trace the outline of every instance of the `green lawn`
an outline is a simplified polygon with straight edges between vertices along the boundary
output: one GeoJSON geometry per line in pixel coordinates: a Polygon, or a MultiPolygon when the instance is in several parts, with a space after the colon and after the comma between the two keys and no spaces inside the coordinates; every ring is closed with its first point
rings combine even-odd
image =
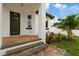
{"type": "Polygon", "coordinates": [[[63,41],[50,44],[53,46],[53,45],[58,47],[64,49],[70,53],[70,55],[75,56],[79,56],[79,37],[74,37],[75,39],[75,41],[63,41]]]}

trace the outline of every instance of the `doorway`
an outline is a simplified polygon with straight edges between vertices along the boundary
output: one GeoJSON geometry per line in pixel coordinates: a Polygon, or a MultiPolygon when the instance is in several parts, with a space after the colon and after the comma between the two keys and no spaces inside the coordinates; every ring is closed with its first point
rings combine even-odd
{"type": "Polygon", "coordinates": [[[15,12],[11,11],[10,12],[10,35],[20,35],[20,13],[15,12]]]}

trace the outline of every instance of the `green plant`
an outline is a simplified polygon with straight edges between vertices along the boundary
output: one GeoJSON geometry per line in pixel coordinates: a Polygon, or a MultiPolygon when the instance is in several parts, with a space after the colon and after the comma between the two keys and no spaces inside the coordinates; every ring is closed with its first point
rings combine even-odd
{"type": "Polygon", "coordinates": [[[79,26],[79,16],[77,15],[70,15],[68,16],[60,22],[58,27],[66,31],[67,31],[68,35],[69,36],[67,37],[72,39],[73,33],[72,34],[72,29],[78,28],[79,26]]]}
{"type": "Polygon", "coordinates": [[[54,39],[52,40],[57,41],[62,41],[67,39],[67,36],[65,35],[60,34],[57,34],[53,35],[53,37],[54,39]]]}
{"type": "MultiPolygon", "coordinates": [[[[59,42],[55,42],[51,44],[51,46],[55,46],[65,50],[70,54],[68,55],[75,56],[79,56],[79,36],[74,36],[76,37],[72,36],[74,37],[74,41],[72,41],[66,40],[68,41],[64,40],[59,42]]],[[[65,37],[67,37],[66,35],[65,37]]]]}
{"type": "Polygon", "coordinates": [[[54,38],[53,37],[54,34],[52,33],[53,32],[49,33],[49,35],[46,35],[46,41],[49,45],[51,43],[54,38]]]}
{"type": "Polygon", "coordinates": [[[56,41],[61,41],[62,39],[62,38],[61,34],[56,34],[54,38],[56,41]]]}

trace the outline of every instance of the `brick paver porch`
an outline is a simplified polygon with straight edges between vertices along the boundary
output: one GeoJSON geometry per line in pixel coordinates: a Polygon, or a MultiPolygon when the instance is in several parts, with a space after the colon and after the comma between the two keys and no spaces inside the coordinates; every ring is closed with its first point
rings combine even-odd
{"type": "Polygon", "coordinates": [[[6,51],[6,55],[9,56],[68,56],[69,55],[66,51],[53,46],[51,47],[50,45],[42,43],[44,42],[38,40],[40,40],[40,38],[38,36],[34,35],[22,35],[20,36],[16,36],[8,37],[4,37],[3,40],[2,50],[5,50],[7,48],[13,47],[24,44],[30,43],[34,41],[35,42],[35,41],[39,41],[40,42],[32,43],[34,44],[27,45],[20,47],[9,50],[6,51]]]}
{"type": "Polygon", "coordinates": [[[20,35],[16,36],[6,37],[3,37],[3,42],[2,40],[3,45],[2,43],[2,49],[5,48],[11,47],[14,46],[21,44],[27,43],[33,41],[39,40],[40,38],[38,36],[34,35],[20,35]]]}
{"type": "Polygon", "coordinates": [[[69,53],[66,51],[62,49],[58,48],[54,46],[50,47],[52,46],[48,46],[47,48],[35,53],[36,54],[32,54],[32,56],[69,56],[69,53]]]}

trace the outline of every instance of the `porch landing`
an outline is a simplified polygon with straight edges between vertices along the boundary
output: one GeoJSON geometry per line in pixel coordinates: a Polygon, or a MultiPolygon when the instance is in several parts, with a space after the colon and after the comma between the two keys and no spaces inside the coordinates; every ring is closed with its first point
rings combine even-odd
{"type": "Polygon", "coordinates": [[[37,36],[35,35],[16,35],[18,36],[5,37],[3,37],[3,42],[2,40],[3,45],[2,43],[2,49],[3,49],[15,46],[27,43],[39,40],[41,39],[37,36]]]}

